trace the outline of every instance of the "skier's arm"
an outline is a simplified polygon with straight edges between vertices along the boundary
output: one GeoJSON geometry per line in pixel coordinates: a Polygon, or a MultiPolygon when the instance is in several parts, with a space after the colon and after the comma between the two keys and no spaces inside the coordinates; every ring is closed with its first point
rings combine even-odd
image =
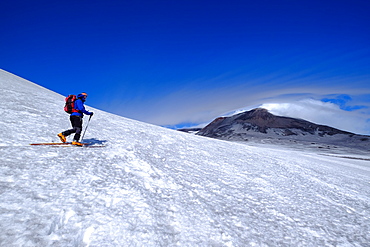
{"type": "Polygon", "coordinates": [[[93,113],[86,110],[82,101],[81,100],[77,100],[76,102],[75,100],[76,107],[74,107],[82,113],[88,115],[92,115],[93,113]]]}

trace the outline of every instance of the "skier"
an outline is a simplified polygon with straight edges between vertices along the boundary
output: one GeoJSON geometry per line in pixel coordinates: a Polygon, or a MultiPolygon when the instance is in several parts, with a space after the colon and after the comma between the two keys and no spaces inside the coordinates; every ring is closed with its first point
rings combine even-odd
{"type": "Polygon", "coordinates": [[[72,145],[82,146],[83,144],[79,142],[80,137],[82,130],[82,123],[83,123],[82,119],[84,114],[92,116],[94,112],[90,112],[86,110],[84,106],[84,102],[86,101],[87,95],[86,93],[82,93],[78,95],[77,94],[77,98],[74,103],[74,108],[70,116],[70,120],[72,127],[73,128],[62,132],[57,135],[64,144],[66,141],[66,137],[72,134],[73,133],[75,133],[74,138],[72,142],[72,145]]]}

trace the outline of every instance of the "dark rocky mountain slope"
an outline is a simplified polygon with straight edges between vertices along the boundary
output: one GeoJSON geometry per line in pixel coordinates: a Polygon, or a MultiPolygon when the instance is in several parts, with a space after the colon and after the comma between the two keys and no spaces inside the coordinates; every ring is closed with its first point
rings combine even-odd
{"type": "Polygon", "coordinates": [[[197,135],[226,140],[235,141],[241,141],[260,140],[264,139],[280,141],[282,140],[325,143],[350,146],[358,146],[366,148],[370,148],[370,136],[359,135],[327,126],[313,123],[305,120],[288,117],[277,116],[272,114],[265,109],[258,108],[228,117],[219,117],[198,132],[197,135]]]}

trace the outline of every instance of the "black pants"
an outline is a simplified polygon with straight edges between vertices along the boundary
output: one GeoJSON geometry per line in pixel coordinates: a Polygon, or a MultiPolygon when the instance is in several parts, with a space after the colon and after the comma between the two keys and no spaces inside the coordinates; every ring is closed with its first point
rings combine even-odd
{"type": "Polygon", "coordinates": [[[70,116],[70,120],[72,127],[72,129],[67,130],[61,133],[65,136],[68,136],[72,134],[73,133],[75,133],[74,137],[74,141],[76,141],[78,142],[80,138],[82,130],[82,126],[83,120],[82,122],[82,117],[78,116],[70,116]]]}

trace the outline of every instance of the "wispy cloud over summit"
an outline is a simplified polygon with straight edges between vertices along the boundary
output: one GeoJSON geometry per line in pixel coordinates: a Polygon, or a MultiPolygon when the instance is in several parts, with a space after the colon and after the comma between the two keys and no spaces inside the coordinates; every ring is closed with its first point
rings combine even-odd
{"type": "Polygon", "coordinates": [[[368,106],[344,107],[348,110],[342,109],[343,106],[331,102],[312,99],[307,99],[298,101],[286,103],[272,103],[262,104],[262,107],[267,109],[272,113],[276,115],[300,118],[319,124],[327,125],[333,127],[358,134],[370,134],[370,124],[369,119],[370,109],[368,106]]]}

